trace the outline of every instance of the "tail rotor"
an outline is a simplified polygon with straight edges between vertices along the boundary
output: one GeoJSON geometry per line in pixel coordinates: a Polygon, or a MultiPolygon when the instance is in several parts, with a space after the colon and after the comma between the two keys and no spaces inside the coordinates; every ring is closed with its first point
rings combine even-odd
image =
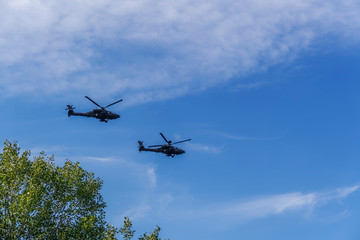
{"type": "Polygon", "coordinates": [[[143,142],[144,141],[138,141],[139,147],[139,152],[140,152],[144,149],[143,142]]]}
{"type": "Polygon", "coordinates": [[[68,111],[68,116],[69,118],[72,114],[73,115],[75,107],[72,106],[74,105],[67,105],[67,107],[68,108],[64,109],[68,111]]]}

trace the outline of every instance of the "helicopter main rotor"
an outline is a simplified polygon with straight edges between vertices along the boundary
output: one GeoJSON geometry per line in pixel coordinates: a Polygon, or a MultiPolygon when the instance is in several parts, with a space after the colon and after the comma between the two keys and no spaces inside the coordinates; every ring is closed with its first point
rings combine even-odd
{"type": "MultiPolygon", "coordinates": [[[[174,143],[173,144],[171,140],[167,140],[165,136],[161,133],[160,134],[167,143],[169,146],[173,146],[172,145],[184,142],[190,141],[192,139],[188,139],[180,141],[174,143]]],[[[151,145],[153,146],[148,146],[148,148],[155,147],[159,147],[164,145],[151,145]]]]}
{"type": "Polygon", "coordinates": [[[170,146],[172,141],[166,139],[164,135],[161,133],[160,134],[166,142],[167,142],[170,146]]]}
{"type": "Polygon", "coordinates": [[[108,105],[105,107],[103,107],[98,104],[93,100],[91,98],[87,96],[85,96],[85,97],[97,106],[101,108],[102,109],[106,109],[106,108],[122,101],[124,100],[122,99],[121,99],[108,105]]]}

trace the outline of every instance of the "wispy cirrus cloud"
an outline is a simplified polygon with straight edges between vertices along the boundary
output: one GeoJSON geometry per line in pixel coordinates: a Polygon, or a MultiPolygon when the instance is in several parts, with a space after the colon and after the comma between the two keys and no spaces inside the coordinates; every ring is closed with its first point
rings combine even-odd
{"type": "Polygon", "coordinates": [[[359,38],[360,19],[359,15],[360,3],[354,0],[336,1],[295,0],[285,1],[245,0],[239,1],[201,0],[159,1],[143,0],[105,1],[66,0],[61,2],[53,0],[14,0],[0,2],[1,23],[0,28],[0,92],[2,96],[17,96],[25,93],[29,94],[76,93],[86,93],[95,96],[122,95],[128,99],[127,104],[135,104],[172,98],[213,86],[236,76],[241,76],[266,69],[270,65],[277,64],[295,57],[302,51],[306,51],[312,43],[323,36],[336,35],[343,39],[357,42],[359,38]]]}
{"type": "Polygon", "coordinates": [[[360,185],[356,185],[349,187],[341,188],[329,191],[324,191],[307,193],[295,192],[261,197],[246,201],[235,202],[226,204],[219,204],[207,207],[201,210],[192,211],[191,216],[195,218],[198,217],[211,217],[219,219],[226,219],[233,222],[242,222],[257,219],[265,218],[277,215],[289,213],[301,213],[310,214],[317,208],[324,207],[331,202],[343,200],[360,189],[360,185]]]}
{"type": "Polygon", "coordinates": [[[123,220],[123,218],[127,216],[134,220],[147,218],[150,215],[157,216],[162,214],[169,210],[169,205],[172,203],[173,199],[173,195],[169,193],[165,193],[153,192],[151,193],[146,195],[142,201],[138,204],[126,211],[116,217],[115,221],[119,223],[123,220]]]}

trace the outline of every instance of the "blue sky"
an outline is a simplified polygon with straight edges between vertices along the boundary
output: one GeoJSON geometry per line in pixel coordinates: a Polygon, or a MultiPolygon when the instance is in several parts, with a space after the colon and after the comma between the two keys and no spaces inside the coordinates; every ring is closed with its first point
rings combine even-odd
{"type": "Polygon", "coordinates": [[[156,224],[162,226],[162,236],[174,239],[359,239],[360,233],[356,224],[360,218],[359,148],[360,118],[359,110],[360,19],[358,15],[360,4],[356,1],[262,1],[201,1],[165,1],[133,0],[92,2],[81,0],[63,1],[16,0],[0,4],[0,100],[3,116],[0,120],[1,139],[17,140],[23,149],[30,149],[34,155],[43,150],[53,155],[60,166],[67,159],[80,162],[82,166],[104,180],[103,193],[107,206],[107,220],[120,227],[124,216],[130,216],[139,234],[152,229],[156,224]],[[72,103],[78,111],[89,111],[95,107],[84,95],[90,96],[101,105],[106,105],[123,97],[124,101],[109,108],[122,117],[106,124],[93,119],[66,116],[65,106],[72,103]],[[143,140],[145,145],[159,144],[163,141],[159,132],[173,140],[192,138],[191,142],[180,145],[187,153],[173,159],[159,154],[137,151],[137,140],[143,140]]]}

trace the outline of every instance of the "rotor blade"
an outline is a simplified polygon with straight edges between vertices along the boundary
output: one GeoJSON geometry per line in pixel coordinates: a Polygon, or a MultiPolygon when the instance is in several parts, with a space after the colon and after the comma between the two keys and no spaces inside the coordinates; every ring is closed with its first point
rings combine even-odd
{"type": "Polygon", "coordinates": [[[153,146],[148,146],[148,148],[155,147],[159,147],[163,145],[151,145],[153,146]]]}
{"type": "Polygon", "coordinates": [[[96,105],[101,108],[104,108],[102,107],[90,98],[87,96],[85,96],[85,97],[96,105]]]}
{"type": "Polygon", "coordinates": [[[192,139],[188,139],[186,140],[180,141],[173,143],[172,142],[172,146],[174,144],[182,143],[183,142],[190,141],[192,139]]]}
{"type": "Polygon", "coordinates": [[[67,108],[64,110],[74,110],[76,108],[72,106],[74,105],[67,105],[67,108]]]}
{"type": "Polygon", "coordinates": [[[120,100],[110,104],[103,108],[106,108],[120,102],[124,100],[122,99],[120,99],[120,100]]]}
{"type": "Polygon", "coordinates": [[[167,143],[169,143],[169,142],[161,132],[160,134],[167,143]]]}

